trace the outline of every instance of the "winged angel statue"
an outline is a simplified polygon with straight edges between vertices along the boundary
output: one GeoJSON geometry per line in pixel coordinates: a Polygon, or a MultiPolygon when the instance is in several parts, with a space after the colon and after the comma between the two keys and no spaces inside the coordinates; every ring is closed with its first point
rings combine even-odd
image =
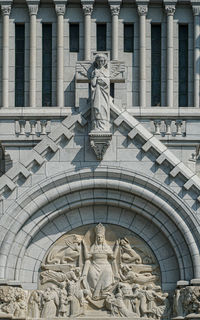
{"type": "Polygon", "coordinates": [[[110,105],[113,103],[112,98],[110,95],[110,82],[116,80],[119,75],[124,71],[121,62],[114,63],[112,62],[108,63],[108,59],[106,54],[101,53],[96,55],[93,63],[88,69],[88,65],[83,64],[79,65],[80,69],[78,71],[79,76],[89,79],[91,91],[90,94],[91,116],[92,128],[92,132],[110,132],[110,105]]]}

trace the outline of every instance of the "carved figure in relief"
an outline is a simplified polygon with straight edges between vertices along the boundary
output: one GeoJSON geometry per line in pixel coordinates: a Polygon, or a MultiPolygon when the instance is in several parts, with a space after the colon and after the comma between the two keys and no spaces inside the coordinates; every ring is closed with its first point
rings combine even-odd
{"type": "Polygon", "coordinates": [[[59,310],[59,316],[62,317],[67,317],[69,314],[69,309],[68,307],[69,303],[68,294],[66,288],[66,283],[65,281],[60,284],[60,290],[59,295],[60,299],[59,310]]]}
{"type": "Polygon", "coordinates": [[[184,297],[184,308],[185,314],[189,314],[194,313],[200,314],[200,288],[196,287],[187,287],[185,288],[184,297]]]}
{"type": "Polygon", "coordinates": [[[42,298],[42,304],[43,306],[41,316],[43,318],[53,317],[52,318],[57,316],[57,309],[59,305],[59,298],[57,290],[53,287],[48,287],[44,292],[42,298]]]}
{"type": "Polygon", "coordinates": [[[159,319],[165,311],[166,305],[165,306],[165,301],[168,296],[168,294],[166,293],[162,293],[159,286],[155,288],[151,284],[147,286],[145,291],[147,303],[147,313],[151,318],[155,319],[159,319]]]}
{"type": "Polygon", "coordinates": [[[0,311],[7,314],[10,314],[17,318],[23,318],[26,316],[27,308],[26,298],[26,294],[24,290],[20,288],[6,286],[2,286],[0,289],[0,311]]]}
{"type": "Polygon", "coordinates": [[[38,318],[40,317],[41,309],[41,302],[42,292],[38,290],[34,290],[36,291],[32,291],[28,302],[28,316],[32,318],[38,318]]]}
{"type": "Polygon", "coordinates": [[[134,250],[133,241],[130,236],[118,238],[117,232],[113,232],[114,228],[110,229],[111,232],[106,241],[105,232],[105,228],[101,223],[90,229],[83,235],[69,235],[61,238],[57,245],[51,250],[46,259],[46,264],[42,265],[45,270],[41,272],[41,284],[44,288],[42,300],[42,304],[41,317],[48,317],[51,308],[51,315],[62,317],[77,317],[83,315],[91,315],[95,312],[110,315],[114,317],[148,317],[158,319],[166,312],[167,306],[166,298],[157,285],[159,282],[159,272],[155,259],[148,249],[136,239],[137,248],[141,256],[134,250]],[[154,305],[153,311],[149,313],[150,304],[154,305]],[[149,262],[145,265],[143,260],[147,257],[149,262]],[[49,284],[50,290],[46,289],[49,284]],[[152,284],[152,288],[148,286],[152,284]]]}
{"type": "Polygon", "coordinates": [[[108,64],[106,55],[102,54],[97,54],[95,58],[94,65],[94,69],[91,75],[91,111],[92,131],[104,131],[109,132],[110,130],[109,126],[110,116],[110,77],[108,68],[108,64]]]}
{"type": "Polygon", "coordinates": [[[95,229],[96,236],[95,243],[91,247],[89,251],[88,251],[86,246],[83,242],[84,247],[85,257],[86,262],[84,268],[82,278],[83,276],[83,283],[86,289],[91,292],[92,298],[96,300],[106,297],[106,291],[108,291],[109,287],[113,285],[115,281],[115,277],[120,277],[117,273],[117,269],[115,261],[117,252],[120,243],[116,242],[114,252],[111,248],[106,242],[105,237],[105,228],[102,224],[98,224],[95,229]]]}
{"type": "Polygon", "coordinates": [[[123,263],[134,263],[138,264],[142,263],[142,259],[141,258],[131,246],[128,239],[127,238],[123,238],[121,239],[120,240],[120,247],[121,259],[123,263]]]}
{"type": "Polygon", "coordinates": [[[81,239],[79,236],[75,235],[74,235],[65,241],[66,244],[67,245],[59,250],[56,249],[51,251],[49,255],[47,256],[46,263],[49,264],[64,264],[74,262],[79,258],[80,254],[80,249],[81,239]]]}
{"type": "Polygon", "coordinates": [[[184,298],[184,288],[177,288],[175,291],[173,298],[173,313],[175,317],[180,316],[182,316],[183,318],[184,312],[183,306],[184,298]]]}
{"type": "Polygon", "coordinates": [[[127,317],[129,316],[129,312],[123,300],[123,297],[121,293],[120,292],[115,295],[117,296],[115,296],[112,294],[107,296],[106,300],[106,304],[107,308],[111,311],[111,315],[115,317],[118,316],[123,317],[127,317]]]}
{"type": "Polygon", "coordinates": [[[139,274],[133,271],[132,270],[131,266],[127,265],[123,265],[121,268],[120,272],[120,276],[123,281],[132,284],[136,283],[140,284],[144,284],[146,283],[155,281],[157,277],[156,276],[151,274],[152,273],[145,273],[139,274]]]}

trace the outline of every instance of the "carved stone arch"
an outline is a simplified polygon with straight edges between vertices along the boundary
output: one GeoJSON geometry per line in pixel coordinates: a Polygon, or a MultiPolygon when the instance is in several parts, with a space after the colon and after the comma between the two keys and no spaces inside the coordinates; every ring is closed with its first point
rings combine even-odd
{"type": "MultiPolygon", "coordinates": [[[[199,253],[197,243],[197,238],[198,234],[195,228],[195,218],[193,214],[185,204],[169,190],[162,186],[158,182],[131,171],[104,167],[91,171],[86,169],[75,172],[69,172],[60,174],[47,180],[30,190],[28,194],[22,196],[20,200],[8,209],[2,220],[7,219],[10,226],[9,230],[5,228],[1,235],[3,240],[1,250],[2,271],[1,278],[8,278],[12,280],[24,281],[24,274],[21,269],[24,262],[32,268],[28,270],[29,276],[29,282],[36,283],[37,273],[44,255],[49,246],[68,229],[60,230],[56,224],[60,218],[68,215],[75,216],[74,211],[93,206],[101,205],[121,208],[121,210],[130,210],[133,216],[137,213],[138,218],[136,225],[141,225],[140,218],[144,216],[147,226],[150,220],[152,225],[158,229],[161,235],[168,239],[168,245],[175,253],[175,259],[179,269],[180,278],[189,280],[193,277],[199,277],[199,253]],[[39,234],[47,241],[30,250],[31,241],[36,240],[39,234]],[[40,256],[35,256],[33,260],[30,256],[31,251],[40,256]],[[188,225],[189,225],[192,231],[189,231],[188,225]],[[37,251],[41,246],[41,252],[37,251]]],[[[89,221],[89,216],[86,211],[84,224],[100,222],[100,218],[89,221]]],[[[82,218],[77,223],[69,222],[69,231],[84,222],[82,218]]],[[[108,222],[116,224],[116,220],[108,222]]],[[[118,221],[119,225],[123,225],[122,221],[118,221]]],[[[131,224],[124,226],[130,228],[131,224]]],[[[175,278],[174,283],[179,279],[175,278]]]]}

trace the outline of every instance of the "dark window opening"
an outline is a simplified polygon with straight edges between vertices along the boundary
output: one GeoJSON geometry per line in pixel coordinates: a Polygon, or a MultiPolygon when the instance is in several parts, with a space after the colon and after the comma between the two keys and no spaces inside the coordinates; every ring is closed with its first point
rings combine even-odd
{"type": "Polygon", "coordinates": [[[42,42],[42,105],[45,106],[51,106],[52,104],[52,25],[50,24],[43,24],[42,29],[42,37],[43,35],[42,42]]]}
{"type": "Polygon", "coordinates": [[[97,51],[106,51],[106,24],[97,24],[97,51]]]}
{"type": "Polygon", "coordinates": [[[161,25],[151,25],[151,105],[154,106],[160,106],[161,104],[161,25]]]}
{"type": "Polygon", "coordinates": [[[70,23],[70,28],[69,26],[70,32],[69,41],[70,41],[69,45],[70,49],[70,52],[79,52],[79,25],[78,23],[74,24],[70,23]]]}
{"type": "Polygon", "coordinates": [[[132,24],[124,24],[124,52],[133,52],[134,50],[134,25],[132,24]]]}
{"type": "Polygon", "coordinates": [[[15,27],[15,106],[18,107],[24,107],[24,84],[25,76],[24,72],[25,60],[25,25],[23,24],[16,24],[15,27]]]}
{"type": "Polygon", "coordinates": [[[114,97],[114,83],[110,83],[110,95],[113,99],[114,97]]]}
{"type": "Polygon", "coordinates": [[[188,106],[188,25],[179,25],[179,106],[182,107],[188,106]]]}

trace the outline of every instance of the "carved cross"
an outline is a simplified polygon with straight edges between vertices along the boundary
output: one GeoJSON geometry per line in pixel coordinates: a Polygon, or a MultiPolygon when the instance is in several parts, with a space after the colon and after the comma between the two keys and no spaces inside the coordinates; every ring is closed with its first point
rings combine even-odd
{"type": "MultiPolygon", "coordinates": [[[[96,100],[94,93],[96,89],[96,79],[94,83],[94,75],[97,69],[96,59],[99,59],[99,54],[94,53],[95,66],[93,61],[85,61],[77,62],[76,67],[76,106],[81,106],[81,108],[88,106],[89,98],[91,103],[91,130],[89,134],[90,138],[90,144],[92,148],[95,153],[98,160],[102,160],[103,156],[105,152],[109,146],[112,138],[112,134],[110,131],[110,106],[109,97],[110,93],[107,84],[114,83],[125,83],[125,64],[120,61],[110,61],[106,60],[106,66],[97,70],[105,70],[97,74],[103,75],[102,79],[108,79],[109,76],[109,82],[106,80],[101,81],[105,83],[104,90],[104,94],[98,94],[96,100]],[[89,94],[89,90],[88,84],[91,83],[91,91],[89,94]],[[85,106],[83,105],[85,100],[85,106]]],[[[103,53],[104,58],[106,55],[108,58],[108,53],[103,53]]]]}
{"type": "MultiPolygon", "coordinates": [[[[113,83],[124,83],[125,81],[125,63],[121,61],[116,61],[114,60],[109,62],[110,82],[113,83]]],[[[93,63],[93,61],[78,61],[76,65],[76,82],[79,83],[89,83],[90,81],[90,74],[93,68],[92,69],[93,63]]]]}

